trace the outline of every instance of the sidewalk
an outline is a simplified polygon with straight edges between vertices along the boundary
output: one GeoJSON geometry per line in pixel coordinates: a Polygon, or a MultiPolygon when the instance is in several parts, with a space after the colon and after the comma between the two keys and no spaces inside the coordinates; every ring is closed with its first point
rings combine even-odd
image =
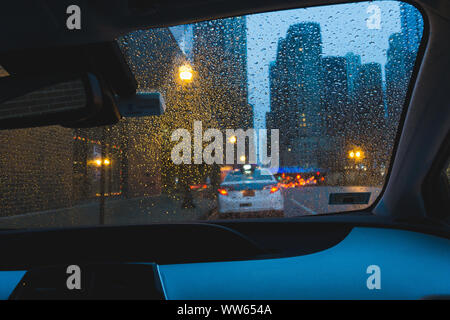
{"type": "MultiPolygon", "coordinates": [[[[174,198],[166,195],[128,199],[107,199],[105,205],[105,225],[114,225],[147,224],[155,223],[178,222],[198,220],[204,219],[208,216],[210,211],[215,207],[215,200],[211,199],[205,199],[194,194],[194,202],[197,208],[187,209],[181,208],[181,199],[178,197],[174,198]]],[[[99,202],[93,202],[72,207],[53,210],[29,213],[8,217],[0,218],[0,229],[15,228],[67,227],[76,226],[90,226],[99,224],[99,202]]]]}

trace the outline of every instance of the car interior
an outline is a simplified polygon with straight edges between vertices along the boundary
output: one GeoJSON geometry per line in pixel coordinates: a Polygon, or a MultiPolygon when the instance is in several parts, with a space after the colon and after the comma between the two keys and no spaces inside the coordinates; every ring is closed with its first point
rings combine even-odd
{"type": "MultiPolygon", "coordinates": [[[[450,184],[449,174],[450,140],[450,2],[446,0],[409,0],[403,2],[415,7],[423,17],[423,32],[394,137],[392,153],[378,196],[367,205],[349,211],[323,212],[301,216],[228,218],[218,215],[213,219],[135,224],[98,224],[55,227],[51,225],[10,227],[0,215],[0,300],[79,299],[222,300],[324,300],[448,299],[450,295],[450,184]],[[81,290],[71,290],[66,287],[68,265],[77,265],[82,271],[81,290]],[[369,287],[371,265],[381,269],[381,286],[369,287]]],[[[124,45],[117,42],[119,38],[129,42],[136,30],[171,27],[245,15],[269,13],[281,10],[311,8],[358,3],[345,0],[194,0],[190,1],[98,0],[22,1],[3,1],[0,5],[0,32],[3,40],[0,49],[0,75],[0,103],[55,84],[80,82],[85,93],[83,106],[47,114],[11,116],[12,109],[0,108],[0,131],[60,125],[68,130],[116,125],[125,116],[142,116],[159,117],[171,101],[154,92],[144,95],[138,91],[142,85],[129,61],[124,45]],[[82,28],[77,30],[66,28],[67,8],[74,4],[81,8],[82,28]]],[[[327,203],[369,203],[346,193],[340,199],[338,194],[325,199],[327,203]]],[[[8,151],[2,151],[2,157],[8,157],[8,151]]],[[[6,150],[16,148],[11,143],[6,150]]]]}

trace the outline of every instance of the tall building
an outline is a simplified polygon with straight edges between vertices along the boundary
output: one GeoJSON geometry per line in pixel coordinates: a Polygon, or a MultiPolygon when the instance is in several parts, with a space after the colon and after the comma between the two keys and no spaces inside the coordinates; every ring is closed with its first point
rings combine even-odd
{"type": "Polygon", "coordinates": [[[345,57],[326,57],[322,59],[323,87],[322,96],[323,94],[323,116],[324,134],[326,138],[323,144],[320,155],[320,166],[338,171],[343,165],[343,159],[345,159],[345,146],[348,139],[346,129],[347,127],[348,115],[352,113],[348,110],[349,106],[349,83],[353,84],[354,74],[352,81],[348,80],[349,71],[348,70],[348,59],[345,57]]]}
{"type": "Polygon", "coordinates": [[[401,32],[392,34],[389,38],[389,47],[387,53],[387,62],[385,66],[386,76],[386,93],[388,120],[389,142],[392,146],[400,119],[401,112],[404,104],[416,57],[423,32],[423,20],[419,11],[410,4],[402,3],[400,6],[400,12],[401,32]]]}
{"type": "Polygon", "coordinates": [[[399,121],[401,112],[406,96],[409,81],[412,73],[413,61],[407,50],[405,35],[404,33],[394,33],[389,38],[389,47],[387,53],[387,62],[385,66],[386,78],[386,95],[387,101],[388,117],[391,134],[392,139],[399,121]]]}
{"type": "MultiPolygon", "coordinates": [[[[157,130],[151,130],[149,125],[153,122],[152,118],[130,118],[124,119],[114,126],[76,129],[70,129],[59,126],[13,130],[3,130],[0,134],[0,151],[10,156],[0,158],[0,168],[2,172],[0,180],[0,215],[7,215],[69,207],[90,201],[94,203],[100,194],[101,169],[99,163],[103,152],[108,163],[105,167],[105,196],[140,197],[161,193],[161,166],[158,158],[159,146],[154,138],[157,130]]],[[[127,56],[139,86],[139,90],[158,89],[164,92],[169,86],[173,86],[173,60],[182,53],[178,47],[177,43],[167,28],[138,31],[124,37],[123,53],[127,56]]],[[[49,107],[61,103],[68,106],[76,103],[83,104],[84,89],[81,82],[67,82],[41,89],[5,103],[14,103],[18,107],[28,108],[31,103],[49,107]]]]}
{"type": "Polygon", "coordinates": [[[367,164],[370,170],[375,169],[381,162],[385,161],[385,155],[380,153],[386,151],[386,121],[384,115],[384,99],[382,87],[382,76],[381,65],[378,63],[368,63],[362,65],[356,83],[356,104],[352,105],[351,112],[350,121],[348,126],[349,130],[348,136],[350,139],[349,143],[358,146],[363,149],[367,157],[367,164]]]}
{"type": "Polygon", "coordinates": [[[322,59],[323,83],[323,113],[325,116],[324,123],[325,133],[329,136],[334,136],[343,134],[345,127],[345,115],[347,112],[349,90],[347,76],[348,72],[347,67],[347,59],[343,57],[326,57],[322,59]]]}
{"type": "Polygon", "coordinates": [[[247,64],[247,44],[246,17],[234,17],[225,19],[219,19],[197,23],[193,25],[193,67],[196,71],[205,97],[205,104],[211,104],[212,110],[220,128],[236,129],[240,128],[245,129],[253,127],[253,110],[248,101],[247,64]]]}
{"type": "Polygon", "coordinates": [[[320,24],[308,22],[296,24],[289,27],[285,38],[280,40],[278,44],[276,60],[270,67],[270,84],[271,106],[266,118],[266,125],[268,129],[280,129],[280,162],[282,166],[298,166],[307,167],[318,166],[319,162],[318,156],[322,142],[324,131],[322,115],[322,99],[319,93],[323,86],[322,79],[321,64],[322,44],[320,24]]]}
{"type": "Polygon", "coordinates": [[[361,66],[361,58],[360,56],[350,52],[345,55],[345,56],[347,63],[346,70],[347,68],[347,80],[348,94],[350,98],[354,97],[355,89],[355,82],[359,73],[359,70],[361,66]]]}
{"type": "Polygon", "coordinates": [[[423,31],[423,19],[419,11],[413,6],[409,4],[405,3],[400,3],[401,32],[403,33],[405,40],[405,47],[408,52],[416,54],[422,37],[423,31]]]}

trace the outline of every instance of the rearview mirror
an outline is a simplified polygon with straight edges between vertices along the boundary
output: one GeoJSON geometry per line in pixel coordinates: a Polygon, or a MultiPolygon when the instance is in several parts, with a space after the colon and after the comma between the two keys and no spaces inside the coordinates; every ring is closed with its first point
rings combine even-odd
{"type": "MultiPolygon", "coordinates": [[[[47,77],[10,77],[2,78],[2,90],[6,91],[9,87],[9,92],[2,93],[2,98],[16,96],[0,104],[0,129],[8,129],[63,124],[68,126],[72,124],[81,124],[86,121],[105,111],[105,93],[98,78],[92,74],[88,73],[82,76],[74,77],[55,76],[47,77]],[[28,93],[20,95],[18,90],[23,90],[28,93]]],[[[105,123],[98,124],[91,121],[90,125],[94,126],[117,122],[120,116],[117,112],[113,112],[114,116],[105,123]]],[[[107,106],[113,109],[118,107],[113,103],[107,106]]]]}

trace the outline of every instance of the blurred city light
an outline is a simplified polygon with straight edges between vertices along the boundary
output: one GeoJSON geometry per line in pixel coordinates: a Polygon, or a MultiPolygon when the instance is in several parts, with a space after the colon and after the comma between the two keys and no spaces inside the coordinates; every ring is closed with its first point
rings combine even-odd
{"type": "Polygon", "coordinates": [[[229,138],[229,142],[233,144],[236,143],[237,139],[236,136],[232,136],[229,138]]]}
{"type": "Polygon", "coordinates": [[[191,66],[189,65],[184,65],[179,68],[179,76],[181,80],[186,81],[191,81],[193,77],[193,71],[191,66]]]}

